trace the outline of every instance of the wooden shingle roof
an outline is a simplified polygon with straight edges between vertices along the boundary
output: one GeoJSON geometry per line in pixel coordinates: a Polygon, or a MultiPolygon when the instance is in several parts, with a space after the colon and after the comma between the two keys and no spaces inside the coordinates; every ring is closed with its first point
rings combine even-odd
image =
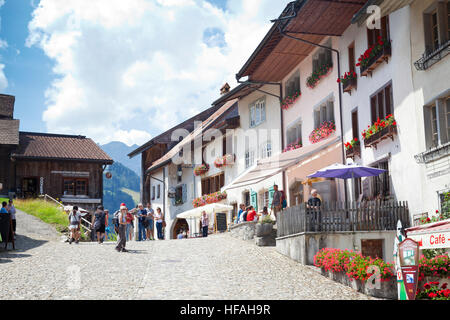
{"type": "Polygon", "coordinates": [[[88,162],[99,162],[105,164],[112,164],[113,160],[92,140],[84,136],[68,135],[40,133],[26,132],[19,132],[19,146],[17,152],[12,154],[12,158],[19,159],[52,160],[66,160],[88,162]]]}
{"type": "Polygon", "coordinates": [[[19,125],[20,121],[18,120],[4,119],[0,119],[0,145],[18,145],[19,143],[19,125]]]}

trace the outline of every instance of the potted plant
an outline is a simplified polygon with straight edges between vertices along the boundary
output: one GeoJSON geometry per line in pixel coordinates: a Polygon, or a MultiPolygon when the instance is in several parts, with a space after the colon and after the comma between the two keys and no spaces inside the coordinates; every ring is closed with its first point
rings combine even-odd
{"type": "Polygon", "coordinates": [[[255,228],[256,236],[258,237],[262,237],[270,235],[273,229],[274,222],[270,216],[271,215],[267,215],[257,223],[255,228]]]}
{"type": "Polygon", "coordinates": [[[307,78],[307,83],[306,83],[309,88],[313,89],[321,79],[327,76],[332,69],[333,68],[333,64],[331,62],[327,62],[322,65],[315,71],[313,72],[311,76],[307,78]]]}
{"type": "Polygon", "coordinates": [[[281,104],[281,108],[284,110],[285,110],[292,106],[301,96],[301,90],[297,91],[292,95],[290,95],[284,98],[281,104]]]}
{"type": "Polygon", "coordinates": [[[337,82],[342,84],[344,93],[345,92],[351,92],[352,88],[356,88],[356,83],[357,77],[356,72],[352,71],[350,72],[346,72],[342,77],[338,78],[337,82]]]}
{"type": "Polygon", "coordinates": [[[333,121],[324,121],[319,127],[319,128],[313,130],[310,135],[309,138],[310,142],[313,144],[325,139],[337,130],[333,121]]]}
{"type": "Polygon", "coordinates": [[[377,64],[379,59],[382,61],[387,59],[390,54],[391,45],[390,41],[379,36],[377,42],[371,46],[358,58],[358,63],[355,65],[360,67],[360,72],[361,76],[365,76],[369,73],[374,69],[373,65],[377,64]]]}
{"type": "Polygon", "coordinates": [[[214,166],[217,168],[221,168],[225,166],[234,164],[235,158],[235,156],[231,154],[227,154],[225,155],[217,158],[214,162],[214,166]]]}
{"type": "Polygon", "coordinates": [[[379,119],[373,124],[363,131],[362,134],[364,141],[366,147],[371,147],[373,144],[375,147],[378,142],[387,137],[391,137],[393,140],[393,136],[396,132],[397,123],[392,114],[390,114],[384,119],[379,119]]]}
{"type": "Polygon", "coordinates": [[[208,164],[203,164],[194,168],[194,175],[196,176],[200,176],[206,174],[209,170],[210,168],[208,164]]]}
{"type": "Polygon", "coordinates": [[[298,139],[298,140],[292,143],[288,144],[284,150],[283,149],[283,153],[286,152],[297,149],[302,147],[301,139],[298,139]]]}

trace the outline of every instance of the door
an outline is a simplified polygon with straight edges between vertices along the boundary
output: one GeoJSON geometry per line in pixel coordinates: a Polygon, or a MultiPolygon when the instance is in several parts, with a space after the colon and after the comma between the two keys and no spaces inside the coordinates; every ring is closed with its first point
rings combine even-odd
{"type": "Polygon", "coordinates": [[[38,189],[38,182],[37,178],[33,178],[29,177],[30,178],[23,178],[22,184],[22,188],[24,196],[25,197],[32,197],[36,195],[37,195],[38,189]]]}

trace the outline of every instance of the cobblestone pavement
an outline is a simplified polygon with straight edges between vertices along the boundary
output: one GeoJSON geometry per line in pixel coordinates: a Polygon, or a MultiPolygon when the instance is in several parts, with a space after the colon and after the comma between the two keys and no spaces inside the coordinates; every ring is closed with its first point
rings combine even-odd
{"type": "Polygon", "coordinates": [[[4,251],[0,248],[0,300],[5,299],[254,299],[258,300],[275,299],[373,299],[347,287],[323,277],[311,267],[301,265],[280,254],[272,247],[256,247],[252,241],[243,241],[224,234],[197,239],[133,242],[127,242],[128,253],[119,253],[114,250],[115,243],[82,243],[69,245],[60,241],[58,235],[35,218],[20,212],[16,215],[18,220],[17,232],[16,251],[4,251]]]}

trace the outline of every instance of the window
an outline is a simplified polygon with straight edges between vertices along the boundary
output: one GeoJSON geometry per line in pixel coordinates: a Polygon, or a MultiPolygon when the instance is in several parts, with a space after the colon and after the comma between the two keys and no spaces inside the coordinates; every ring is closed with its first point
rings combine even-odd
{"type": "Polygon", "coordinates": [[[154,200],[155,200],[155,186],[152,186],[152,194],[151,199],[154,200]]]}
{"type": "Polygon", "coordinates": [[[64,188],[64,195],[88,195],[88,180],[86,179],[77,179],[69,178],[63,180],[64,188]]]}
{"type": "Polygon", "coordinates": [[[424,29],[426,52],[428,54],[439,49],[443,45],[450,39],[450,1],[435,1],[435,3],[426,10],[423,16],[424,18],[424,29]]]}
{"type": "Polygon", "coordinates": [[[352,134],[353,138],[357,138],[359,141],[359,133],[358,116],[358,111],[356,110],[352,112],[352,134]]]}
{"type": "Polygon", "coordinates": [[[392,113],[392,107],[393,103],[392,98],[392,85],[388,83],[388,85],[381,89],[377,92],[371,97],[371,117],[372,123],[376,122],[379,119],[384,119],[388,115],[392,113]]]}
{"type": "Polygon", "coordinates": [[[383,16],[380,22],[381,24],[381,29],[367,29],[368,39],[368,46],[370,47],[378,42],[378,37],[381,37],[380,36],[385,39],[390,40],[389,19],[388,15],[384,17],[383,16]]]}
{"type": "Polygon", "coordinates": [[[161,193],[160,192],[161,190],[160,185],[157,185],[157,198],[160,199],[161,193]]]}
{"type": "Polygon", "coordinates": [[[269,208],[269,191],[263,191],[262,193],[261,191],[258,197],[258,201],[259,203],[258,205],[260,209],[263,209],[265,207],[269,208]]]}
{"type": "Polygon", "coordinates": [[[262,145],[261,152],[261,158],[266,158],[271,157],[272,153],[272,146],[271,141],[268,141],[262,145]]]}
{"type": "Polygon", "coordinates": [[[331,99],[315,109],[314,112],[314,125],[315,129],[319,127],[323,122],[328,121],[333,121],[334,123],[334,103],[331,99]]]}
{"type": "Polygon", "coordinates": [[[386,171],[379,175],[371,178],[372,180],[372,197],[375,198],[379,198],[384,199],[390,196],[391,194],[390,186],[390,182],[389,167],[388,160],[386,160],[374,165],[372,165],[372,167],[386,170],[386,171]]]}
{"type": "Polygon", "coordinates": [[[265,99],[259,99],[251,105],[250,106],[250,127],[254,127],[259,125],[260,124],[265,121],[266,117],[265,104],[265,99]]]}
{"type": "Polygon", "coordinates": [[[201,183],[202,185],[202,195],[206,195],[211,194],[217,192],[219,192],[221,189],[225,184],[224,173],[221,173],[221,174],[214,176],[202,179],[201,183]]]}
{"type": "Polygon", "coordinates": [[[433,104],[429,106],[424,108],[425,114],[424,113],[425,122],[425,128],[427,145],[427,149],[434,148],[445,144],[450,141],[450,97],[438,100],[433,104]]]}
{"type": "Polygon", "coordinates": [[[175,190],[175,205],[179,205],[183,204],[183,186],[177,186],[175,190]]]}
{"type": "Polygon", "coordinates": [[[245,154],[245,167],[246,169],[250,167],[254,164],[254,151],[252,150],[247,150],[245,154]]]}
{"type": "Polygon", "coordinates": [[[288,128],[287,131],[287,142],[288,146],[289,144],[298,143],[296,142],[302,143],[302,126],[301,122],[298,122],[288,128]]]}
{"type": "Polygon", "coordinates": [[[298,71],[296,71],[287,81],[285,84],[285,97],[294,95],[295,93],[300,91],[300,72],[298,71]]]}
{"type": "Polygon", "coordinates": [[[352,43],[348,48],[349,67],[350,72],[356,72],[355,67],[356,69],[355,58],[355,50],[354,43],[352,43]]]}
{"type": "MultiPolygon", "coordinates": [[[[332,51],[324,48],[321,48],[314,54],[313,59],[313,73],[317,71],[321,66],[328,65],[332,65],[332,51]]],[[[324,45],[325,46],[330,48],[332,47],[331,40],[330,38],[324,45]]]]}

